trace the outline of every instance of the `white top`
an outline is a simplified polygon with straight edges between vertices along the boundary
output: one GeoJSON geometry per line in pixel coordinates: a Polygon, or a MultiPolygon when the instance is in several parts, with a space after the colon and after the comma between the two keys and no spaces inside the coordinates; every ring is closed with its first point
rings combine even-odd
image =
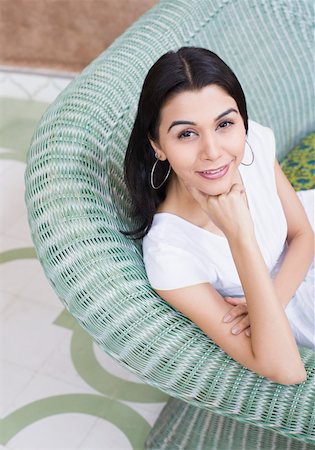
{"type": "MultiPolygon", "coordinates": [[[[160,290],[169,290],[207,282],[211,283],[222,296],[244,296],[239,277],[230,250],[227,239],[197,226],[173,214],[167,213],[157,213],[154,217],[152,226],[148,234],[143,238],[143,253],[145,266],[149,280],[153,288],[160,290]]],[[[275,140],[272,130],[250,120],[247,139],[255,155],[254,163],[250,166],[239,165],[239,169],[246,192],[257,241],[265,261],[272,275],[275,275],[283,257],[286,244],[287,230],[287,224],[280,200],[278,196],[275,181],[274,165],[275,159],[275,140]]],[[[249,162],[252,156],[247,145],[244,160],[249,162]]]]}
{"type": "MultiPolygon", "coordinates": [[[[205,282],[211,283],[223,297],[230,296],[235,297],[244,295],[226,237],[209,232],[173,214],[167,213],[159,213],[154,216],[153,224],[149,232],[143,239],[144,262],[149,280],[153,288],[160,290],[175,289],[205,282]]],[[[280,200],[277,193],[274,170],[275,152],[275,142],[272,130],[249,120],[248,140],[253,150],[255,157],[254,163],[250,166],[239,165],[239,169],[246,192],[250,211],[253,221],[257,241],[265,261],[272,276],[276,275],[285,254],[287,231],[287,224],[280,200]]],[[[315,349],[315,317],[314,313],[315,303],[314,295],[315,277],[315,262],[313,262],[305,278],[286,308],[287,316],[298,345],[315,349]]],[[[314,208],[315,190],[297,192],[311,223],[314,229],[314,208]]],[[[247,150],[243,160],[251,161],[250,151],[247,150]]]]}

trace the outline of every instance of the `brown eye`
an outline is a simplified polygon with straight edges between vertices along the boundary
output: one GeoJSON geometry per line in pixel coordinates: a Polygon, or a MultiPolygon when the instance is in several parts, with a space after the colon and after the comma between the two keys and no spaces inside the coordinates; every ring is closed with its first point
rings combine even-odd
{"type": "Polygon", "coordinates": [[[227,128],[232,125],[233,125],[233,122],[229,121],[224,121],[220,123],[218,127],[221,128],[227,128]]]}
{"type": "Polygon", "coordinates": [[[189,130],[184,130],[186,131],[181,132],[178,136],[179,139],[183,139],[191,137],[194,133],[195,134],[193,131],[189,130]]]}

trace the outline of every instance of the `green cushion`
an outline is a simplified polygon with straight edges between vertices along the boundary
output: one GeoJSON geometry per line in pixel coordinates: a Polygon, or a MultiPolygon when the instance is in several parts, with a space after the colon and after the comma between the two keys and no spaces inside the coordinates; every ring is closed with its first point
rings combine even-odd
{"type": "Polygon", "coordinates": [[[282,161],[281,166],[284,172],[290,181],[295,190],[305,190],[315,188],[315,131],[306,136],[299,144],[290,151],[282,161]]]}

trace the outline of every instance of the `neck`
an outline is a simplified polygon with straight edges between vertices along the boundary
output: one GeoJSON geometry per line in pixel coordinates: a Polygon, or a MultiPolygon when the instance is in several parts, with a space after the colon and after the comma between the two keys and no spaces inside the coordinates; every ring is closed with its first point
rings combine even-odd
{"type": "Polygon", "coordinates": [[[203,227],[210,221],[209,217],[201,208],[199,204],[192,196],[183,183],[178,180],[173,178],[170,182],[168,187],[168,191],[165,199],[158,208],[158,212],[167,212],[178,216],[198,226],[203,227]]]}

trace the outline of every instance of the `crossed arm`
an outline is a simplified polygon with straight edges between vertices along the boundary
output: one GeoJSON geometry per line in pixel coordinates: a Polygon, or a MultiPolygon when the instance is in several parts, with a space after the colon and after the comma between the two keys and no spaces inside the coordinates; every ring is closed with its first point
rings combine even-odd
{"type": "Polygon", "coordinates": [[[241,190],[237,186],[220,199],[207,199],[207,207],[212,215],[216,217],[217,223],[224,232],[228,240],[235,264],[243,287],[251,330],[250,337],[241,332],[235,335],[231,333],[231,323],[223,320],[224,316],[231,313],[231,307],[210,284],[205,283],[190,287],[166,291],[158,291],[159,295],[193,321],[230,356],[246,367],[281,384],[295,384],[305,380],[306,374],[299,352],[285,313],[284,308],[305,276],[313,256],[313,233],[298,198],[276,162],[276,178],[278,191],[288,223],[288,250],[282,266],[275,280],[272,280],[250,226],[242,227],[241,223],[249,224],[248,213],[244,207],[241,190]],[[231,211],[235,220],[232,228],[223,228],[232,221],[225,218],[231,211]],[[235,222],[240,225],[235,227],[235,222]]]}

